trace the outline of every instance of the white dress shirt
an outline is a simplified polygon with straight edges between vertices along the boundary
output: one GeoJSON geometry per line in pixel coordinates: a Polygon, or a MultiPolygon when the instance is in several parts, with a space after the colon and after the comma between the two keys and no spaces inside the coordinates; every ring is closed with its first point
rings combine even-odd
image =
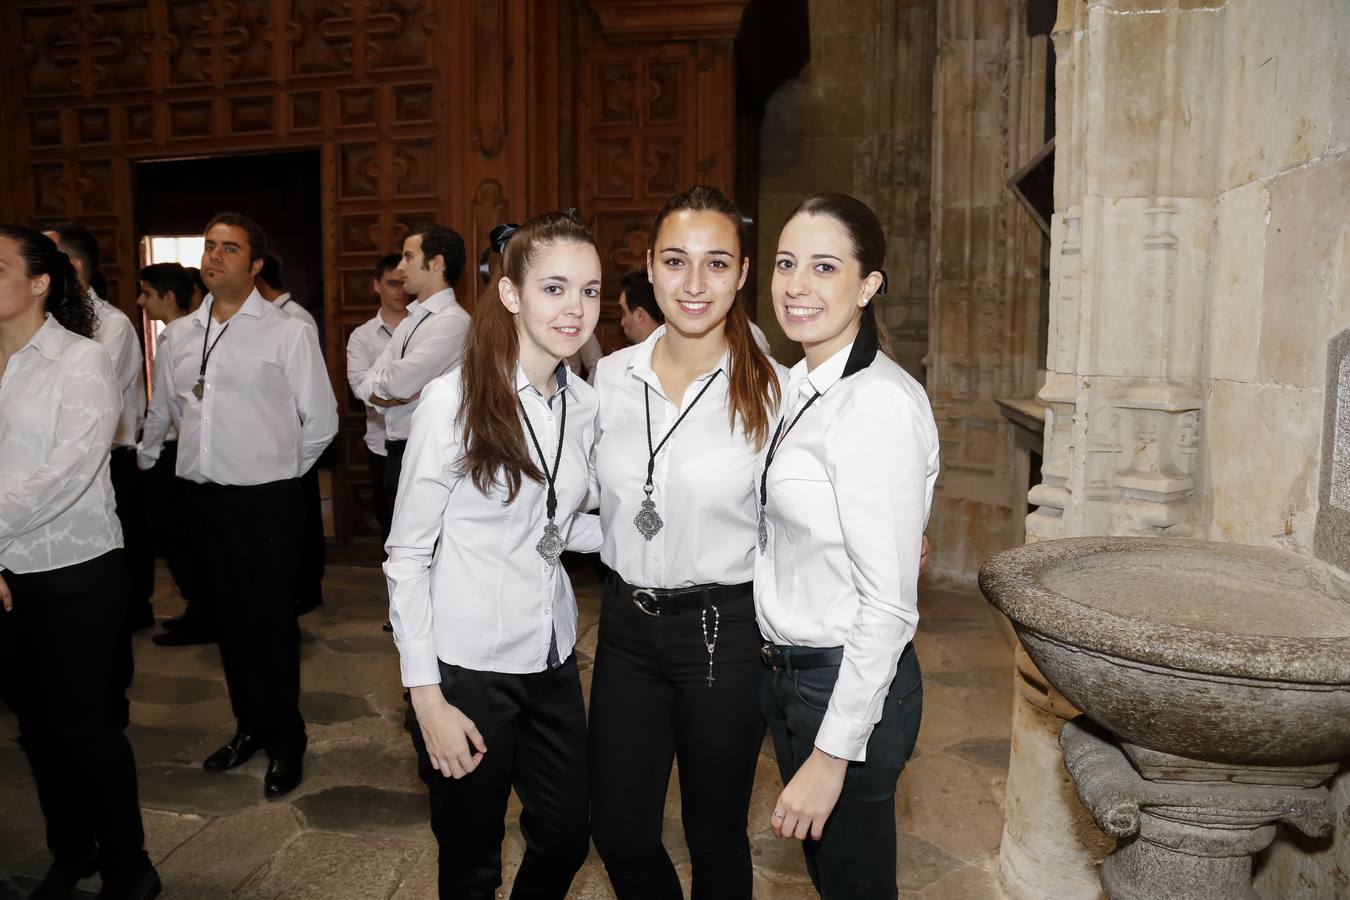
{"type": "Polygon", "coordinates": [[[95,342],[70,333],[48,314],[42,327],[11,357],[0,381],[0,538],[0,569],[24,573],[46,571],[86,562],[123,545],[110,478],[110,448],[122,406],[118,382],[107,353],[95,342]]]}
{"type": "Polygon", "coordinates": [[[470,320],[469,315],[456,301],[453,290],[447,288],[408,306],[409,315],[400,323],[386,347],[363,379],[356,393],[363,401],[370,402],[375,396],[412,401],[385,409],[385,423],[388,439],[407,441],[419,394],[430,381],[458,366],[461,360],[470,320]]]}
{"type": "MultiPolygon", "coordinates": [[[[189,324],[174,334],[167,358],[158,361],[152,406],[169,405],[155,415],[166,415],[179,425],[177,475],[199,483],[254,485],[299,477],[308,470],[335,436],[338,426],[336,402],[313,329],[277,310],[254,289],[239,310],[224,324],[208,317],[214,300],[209,293],[197,311],[181,320],[189,324]],[[198,400],[193,391],[199,377],[205,338],[209,351],[203,398],[198,400]]],[[[143,469],[153,465],[162,448],[162,440],[142,442],[139,464],[143,469]]]]}
{"type": "Polygon", "coordinates": [[[852,344],[807,373],[804,360],[792,368],[783,408],[789,424],[816,391],[821,394],[781,441],[767,478],[768,548],[755,559],[755,603],[761,631],[772,643],[814,647],[844,647],[844,660],[814,746],[833,756],[863,761],[871,732],[878,721],[902,651],[914,636],[918,621],[917,586],[921,545],[939,467],[939,438],[924,388],[880,351],[869,366],[843,377],[852,344]]]}
{"type": "MultiPolygon", "coordinates": [[[[405,454],[385,564],[390,596],[390,620],[400,656],[403,684],[409,687],[440,683],[438,660],[475,670],[521,674],[545,670],[551,638],[556,634],[558,658],[565,661],[575,646],[577,608],[572,586],[561,564],[548,564],[534,549],[546,525],[547,484],[524,478],[513,502],[500,484],[484,495],[460,466],[464,440],[455,419],[463,398],[460,368],[427,384],[415,414],[405,454]]],[[[585,512],[590,486],[587,464],[594,436],[597,401],[594,389],[575,376],[567,378],[565,443],[556,479],[557,509],[555,519],[569,550],[594,553],[600,545],[599,520],[585,512]]],[[[546,401],[518,368],[516,388],[551,469],[556,455],[561,400],[546,401]]],[[[537,465],[538,456],[526,430],[523,436],[537,465]]]]}
{"type": "Polygon", "coordinates": [[[146,411],[146,397],[144,377],[145,360],[135,328],[128,316],[116,307],[98,297],[97,293],[90,289],[93,298],[96,322],[94,338],[105,350],[113,363],[121,395],[121,407],[118,424],[112,443],[113,447],[135,447],[146,411]]]}
{"type": "Polygon", "coordinates": [[[292,297],[291,292],[283,292],[273,301],[273,305],[280,311],[317,329],[316,321],[308,310],[292,297]]]}
{"type": "MultiPolygon", "coordinates": [[[[640,344],[624,348],[602,359],[597,366],[596,389],[601,401],[593,463],[600,493],[600,515],[604,536],[601,558],[626,582],[638,587],[673,588],[701,584],[740,584],[752,580],[757,529],[754,469],[759,448],[747,441],[739,422],[733,432],[729,417],[729,351],[714,369],[693,381],[682,398],[667,398],[651,365],[652,350],[665,331],[663,325],[640,344]],[[637,531],[634,520],[644,498],[648,451],[644,388],[650,386],[652,445],[656,445],[711,378],[713,382],[656,457],[652,498],[665,525],[650,541],[637,531]]],[[[781,379],[787,372],[774,364],[781,379]]]]}
{"type": "Polygon", "coordinates": [[[384,445],[386,437],[385,415],[383,409],[370,403],[360,396],[360,384],[392,337],[392,331],[379,312],[371,319],[354,329],[349,338],[346,349],[347,379],[353,394],[362,401],[366,411],[365,444],[371,452],[380,456],[387,456],[387,451],[384,445]]]}
{"type": "MultiPolygon", "coordinates": [[[[138,450],[138,467],[144,470],[152,468],[164,443],[177,440],[179,427],[177,403],[157,402],[161,399],[157,395],[149,405],[145,419],[142,437],[138,450]],[[154,448],[154,457],[146,456],[146,448],[154,448]]],[[[165,382],[160,373],[161,367],[171,366],[174,342],[190,341],[190,336],[194,331],[191,315],[185,315],[165,324],[157,339],[154,372],[154,393],[158,394],[165,382]]]]}

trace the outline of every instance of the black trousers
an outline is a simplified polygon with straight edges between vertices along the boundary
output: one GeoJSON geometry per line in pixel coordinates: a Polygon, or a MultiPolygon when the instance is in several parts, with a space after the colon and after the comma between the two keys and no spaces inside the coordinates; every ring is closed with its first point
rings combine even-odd
{"type": "Polygon", "coordinates": [[[391,526],[393,497],[386,482],[386,470],[387,458],[368,449],[367,454],[371,477],[374,514],[380,530],[381,544],[387,540],[391,526]]]}
{"type": "Polygon", "coordinates": [[[307,612],[323,604],[322,582],[325,571],[325,554],[326,546],[323,525],[321,491],[318,466],[317,462],[299,479],[303,497],[303,524],[300,548],[300,564],[298,585],[297,608],[300,613],[307,612]]]}
{"type": "Polygon", "coordinates": [[[105,878],[131,874],[147,864],[133,752],[107,701],[126,606],[124,552],[115,550],[90,561],[42,573],[3,573],[14,599],[12,613],[0,612],[0,695],[16,715],[46,821],[46,840],[55,862],[74,868],[96,851],[105,878]]]}
{"type": "Polygon", "coordinates": [[[386,440],[385,445],[387,453],[383,471],[385,495],[384,497],[386,521],[392,522],[393,514],[406,444],[406,440],[386,440]]]}
{"type": "MultiPolygon", "coordinates": [[[[673,616],[651,617],[637,608],[610,577],[603,597],[590,706],[591,801],[593,838],[619,900],[675,900],[683,897],[676,873],[661,840],[663,813],[673,760],[678,758],[683,826],[693,866],[693,899],[752,897],[751,856],[745,827],[764,725],[758,706],[762,640],[756,623],[751,588],[746,584],[744,595],[720,606],[712,685],[707,684],[708,658],[700,612],[692,611],[673,616]]],[[[715,625],[711,610],[706,617],[710,637],[715,625]]]]}
{"type": "Polygon", "coordinates": [[[186,504],[187,481],[175,475],[177,451],[177,441],[167,441],[153,468],[147,473],[149,490],[147,507],[152,544],[157,555],[164,559],[186,605],[183,617],[194,628],[214,630],[214,617],[200,584],[200,568],[189,533],[190,524],[186,504]]]}
{"type": "Polygon", "coordinates": [[[109,699],[113,706],[115,719],[123,729],[129,724],[129,702],[126,695],[134,677],[133,630],[153,623],[154,616],[150,601],[154,579],[154,550],[150,539],[145,504],[146,487],[137,466],[135,448],[118,447],[111,450],[110,469],[117,514],[122,528],[124,541],[122,575],[125,584],[124,599],[126,615],[121,617],[112,678],[109,684],[109,699]]]}
{"type": "MultiPolygon", "coordinates": [[[[922,681],[917,657],[911,643],[902,654],[884,704],[883,713],[868,742],[865,762],[849,763],[840,797],[826,824],[820,841],[807,840],[802,843],[808,872],[823,900],[884,900],[898,897],[894,800],[897,780],[914,749],[922,715],[922,681]]],[[[771,733],[784,785],[789,781],[811,753],[840,669],[836,666],[815,669],[765,671],[762,680],[762,708],[771,733]]]]}
{"type": "Polygon", "coordinates": [[[460,780],[443,776],[432,767],[419,727],[411,729],[421,777],[429,789],[432,828],[439,844],[439,895],[442,900],[491,900],[502,881],[501,850],[510,791],[514,788],[522,804],[520,826],[527,847],[510,895],[515,900],[562,900],[589,852],[585,707],[574,653],[559,668],[525,675],[475,671],[441,662],[441,691],[447,701],[472,719],[488,749],[477,768],[460,780]]]}
{"type": "Polygon", "coordinates": [[[249,486],[187,483],[187,496],[194,544],[203,567],[203,587],[215,612],[218,640],[230,699],[239,732],[261,737],[270,756],[303,752],[306,744],[305,726],[299,709],[299,629],[295,616],[299,560],[295,550],[302,536],[304,509],[300,478],[249,486]]]}

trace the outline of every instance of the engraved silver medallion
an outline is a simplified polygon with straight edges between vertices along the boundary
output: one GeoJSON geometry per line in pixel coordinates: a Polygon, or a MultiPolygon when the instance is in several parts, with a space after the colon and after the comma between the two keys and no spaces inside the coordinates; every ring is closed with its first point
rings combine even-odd
{"type": "Polygon", "coordinates": [[[192,393],[199,401],[203,399],[205,387],[204,378],[199,378],[198,380],[192,389],[192,393]]]}
{"type": "Polygon", "coordinates": [[[635,517],[634,523],[639,533],[648,541],[654,538],[660,531],[664,524],[662,519],[656,510],[655,505],[650,496],[641,503],[641,508],[635,517]]]}
{"type": "Polygon", "coordinates": [[[758,542],[759,550],[761,554],[766,552],[768,540],[768,532],[766,511],[764,507],[760,505],[757,526],[758,542]]]}
{"type": "Polygon", "coordinates": [[[543,534],[535,547],[538,554],[550,565],[555,565],[564,549],[565,543],[556,524],[550,522],[544,526],[543,534]]]}

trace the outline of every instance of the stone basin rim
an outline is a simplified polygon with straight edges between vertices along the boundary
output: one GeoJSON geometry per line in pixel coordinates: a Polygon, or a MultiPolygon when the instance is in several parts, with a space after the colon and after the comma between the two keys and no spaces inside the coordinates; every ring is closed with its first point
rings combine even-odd
{"type": "Polygon", "coordinates": [[[1315,572],[1324,569],[1324,564],[1270,548],[1170,538],[1092,537],[1045,541],[1008,550],[986,561],[979,571],[978,582],[986,600],[1010,618],[1017,629],[1031,631],[1073,647],[1126,660],[1190,673],[1289,683],[1350,688],[1350,637],[1297,637],[1229,634],[1134,618],[1085,605],[1046,587],[1039,576],[1053,565],[1105,552],[1140,553],[1151,549],[1232,554],[1251,550],[1284,556],[1315,572]]]}

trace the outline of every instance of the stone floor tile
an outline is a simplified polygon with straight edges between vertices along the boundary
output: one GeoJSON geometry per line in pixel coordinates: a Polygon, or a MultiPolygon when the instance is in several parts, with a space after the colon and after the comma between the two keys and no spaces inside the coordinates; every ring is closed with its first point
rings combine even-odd
{"type": "Polygon", "coordinates": [[[916,891],[929,885],[963,865],[962,862],[934,845],[911,833],[901,832],[897,836],[897,881],[900,889],[916,891]]]}
{"type": "Polygon", "coordinates": [[[255,900],[328,900],[337,896],[354,900],[384,900],[394,893],[423,852],[423,848],[407,842],[366,836],[358,837],[320,832],[303,832],[243,884],[234,895],[255,900]]]}
{"type": "Polygon", "coordinates": [[[429,836],[428,803],[425,792],[413,793],[393,791],[361,785],[350,785],[329,788],[299,797],[292,804],[301,815],[308,828],[334,832],[378,834],[401,839],[425,842],[429,836]]]}
{"type": "MultiPolygon", "coordinates": [[[[191,900],[228,897],[255,872],[284,849],[301,832],[301,824],[294,811],[287,803],[260,805],[230,816],[217,818],[170,854],[158,867],[165,887],[165,897],[191,900]]],[[[340,892],[333,897],[345,896],[340,892]]]]}
{"type": "Polygon", "coordinates": [[[138,766],[169,762],[184,766],[199,765],[206,755],[215,750],[218,745],[213,736],[200,731],[159,728],[132,722],[126,730],[138,766]]]}
{"type": "Polygon", "coordinates": [[[215,817],[234,813],[263,802],[262,781],[267,765],[264,755],[260,754],[239,769],[222,773],[207,773],[197,766],[150,765],[137,770],[142,807],[215,817]]]}
{"type": "MultiPolygon", "coordinates": [[[[42,814],[30,779],[27,783],[18,783],[0,786],[0,879],[8,872],[12,874],[15,868],[22,862],[40,851],[45,853],[45,833],[42,827],[42,814]]],[[[27,769],[26,761],[22,764],[27,769]]]]}
{"type": "Polygon", "coordinates": [[[983,900],[1002,900],[1003,894],[996,875],[993,871],[982,866],[972,864],[964,866],[930,885],[917,895],[924,900],[983,900]]]}
{"type": "Polygon", "coordinates": [[[145,809],[142,814],[146,837],[146,849],[152,860],[157,866],[185,843],[210,824],[211,820],[197,815],[182,814],[145,809]]]}
{"type": "MultiPolygon", "coordinates": [[[[179,677],[152,672],[137,673],[128,694],[129,698],[136,702],[157,704],[178,707],[226,696],[224,685],[219,679],[179,677]]],[[[163,649],[182,649],[178,648],[158,648],[163,649]]]]}
{"type": "Polygon", "coordinates": [[[988,769],[1006,772],[1009,764],[1010,748],[1010,739],[981,737],[974,737],[962,740],[945,748],[945,752],[966,760],[988,769]]]}
{"type": "Polygon", "coordinates": [[[964,862],[977,862],[996,856],[1002,832],[1001,793],[996,797],[993,781],[985,770],[966,761],[943,754],[934,754],[912,760],[902,776],[901,787],[906,805],[898,811],[901,830],[916,834],[964,862]]]}
{"type": "Polygon", "coordinates": [[[322,725],[330,725],[349,722],[362,718],[374,716],[378,714],[363,697],[327,691],[303,691],[300,700],[301,711],[307,724],[322,725]]]}
{"type": "Polygon", "coordinates": [[[438,854],[435,845],[425,849],[405,876],[390,900],[427,900],[438,896],[438,854]]]}

